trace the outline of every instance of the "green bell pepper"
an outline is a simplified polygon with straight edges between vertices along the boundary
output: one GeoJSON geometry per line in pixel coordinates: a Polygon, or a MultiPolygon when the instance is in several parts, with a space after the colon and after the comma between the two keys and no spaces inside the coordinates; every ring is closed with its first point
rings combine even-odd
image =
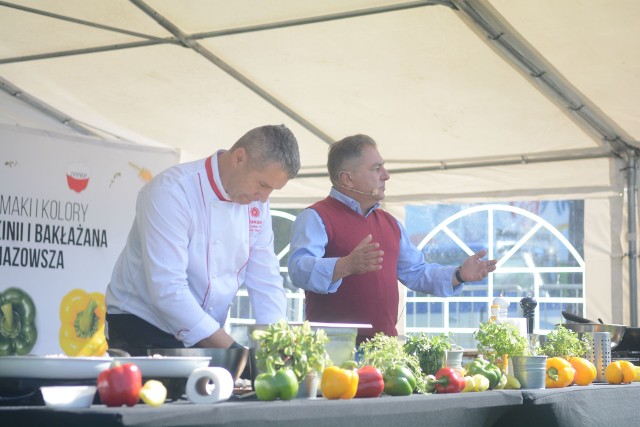
{"type": "Polygon", "coordinates": [[[492,389],[500,384],[500,381],[503,375],[501,369],[490,361],[486,360],[481,356],[478,356],[475,360],[470,363],[467,369],[469,375],[473,375],[478,374],[482,375],[488,379],[490,384],[488,388],[492,389]]]}
{"type": "Polygon", "coordinates": [[[293,371],[289,368],[282,368],[274,372],[267,372],[258,375],[254,381],[254,386],[256,395],[259,400],[271,401],[279,398],[283,400],[291,400],[297,395],[299,386],[298,380],[293,371]]]}
{"type": "Polygon", "coordinates": [[[36,310],[32,299],[27,293],[17,288],[9,288],[0,294],[0,356],[13,355],[25,355],[29,353],[36,343],[37,337],[37,332],[35,324],[35,316],[36,310]]]}
{"type": "Polygon", "coordinates": [[[394,396],[406,396],[412,394],[417,385],[416,379],[412,372],[407,367],[400,365],[395,365],[385,369],[383,376],[384,382],[384,393],[394,396]]]}

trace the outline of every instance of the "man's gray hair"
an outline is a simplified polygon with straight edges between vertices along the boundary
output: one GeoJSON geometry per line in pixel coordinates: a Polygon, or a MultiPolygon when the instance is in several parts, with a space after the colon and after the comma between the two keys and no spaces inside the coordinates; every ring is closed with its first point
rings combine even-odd
{"type": "Polygon", "coordinates": [[[359,158],[362,154],[362,148],[365,146],[371,146],[376,147],[376,142],[369,136],[361,134],[356,134],[345,138],[330,145],[329,150],[327,166],[329,176],[332,182],[336,183],[340,183],[340,172],[344,170],[346,163],[354,159],[359,158]]]}
{"type": "Polygon", "coordinates": [[[291,131],[284,125],[266,125],[250,130],[245,134],[231,147],[231,151],[241,147],[247,151],[250,160],[257,168],[262,169],[266,165],[274,162],[280,164],[287,173],[290,179],[293,179],[297,174],[300,168],[300,158],[297,140],[291,131]]]}

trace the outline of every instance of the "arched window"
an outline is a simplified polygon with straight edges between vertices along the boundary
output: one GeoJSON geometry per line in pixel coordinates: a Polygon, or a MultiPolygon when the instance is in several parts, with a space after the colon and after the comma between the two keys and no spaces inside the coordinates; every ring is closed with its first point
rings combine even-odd
{"type": "Polygon", "coordinates": [[[583,201],[555,201],[503,204],[487,204],[468,207],[451,205],[407,206],[406,223],[407,229],[417,247],[422,250],[427,261],[450,265],[459,265],[470,255],[482,249],[488,250],[487,258],[498,260],[497,270],[481,283],[466,283],[463,293],[459,297],[441,298],[408,291],[404,310],[405,334],[453,332],[457,343],[468,348],[476,347],[471,335],[477,328],[479,323],[488,319],[489,308],[493,298],[501,294],[510,302],[509,317],[522,317],[519,303],[522,298],[529,295],[537,299],[538,305],[535,315],[535,332],[545,334],[562,320],[561,311],[566,310],[579,314],[583,312],[584,303],[585,267],[581,254],[582,248],[583,224],[582,219],[583,201]],[[426,229],[415,225],[426,222],[426,229]]]}

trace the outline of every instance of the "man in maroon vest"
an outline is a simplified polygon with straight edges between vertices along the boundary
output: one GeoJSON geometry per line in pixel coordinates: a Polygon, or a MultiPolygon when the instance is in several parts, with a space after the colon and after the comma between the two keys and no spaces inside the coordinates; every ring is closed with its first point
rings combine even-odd
{"type": "Polygon", "coordinates": [[[370,324],[374,327],[358,330],[357,345],[379,332],[396,337],[399,297],[397,281],[416,291],[441,296],[459,295],[465,281],[480,281],[495,269],[496,260],[481,260],[487,251],[480,251],[470,257],[459,267],[425,263],[423,254],[410,241],[404,228],[392,215],[381,209],[379,203],[385,196],[385,183],[390,177],[373,139],[365,135],[354,135],[332,144],[329,151],[328,170],[333,186],[328,197],[314,204],[300,213],[293,225],[288,269],[293,285],[306,291],[306,318],[311,321],[370,324]]]}

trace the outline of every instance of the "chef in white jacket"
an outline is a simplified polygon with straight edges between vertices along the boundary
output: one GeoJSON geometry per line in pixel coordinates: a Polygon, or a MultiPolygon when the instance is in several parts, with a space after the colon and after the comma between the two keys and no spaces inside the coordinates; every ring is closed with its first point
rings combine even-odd
{"type": "Polygon", "coordinates": [[[228,150],[222,150],[205,159],[177,165],[163,172],[142,188],[137,198],[135,218],[124,249],[118,259],[106,291],[107,319],[106,333],[109,347],[127,351],[132,355],[146,355],[147,348],[206,347],[230,348],[239,346],[223,328],[229,309],[240,286],[246,284],[257,323],[270,323],[286,318],[286,300],[278,260],[274,252],[274,239],[268,197],[273,190],[280,189],[297,174],[300,164],[297,142],[290,130],[281,125],[255,128],[245,134],[228,150]]]}

